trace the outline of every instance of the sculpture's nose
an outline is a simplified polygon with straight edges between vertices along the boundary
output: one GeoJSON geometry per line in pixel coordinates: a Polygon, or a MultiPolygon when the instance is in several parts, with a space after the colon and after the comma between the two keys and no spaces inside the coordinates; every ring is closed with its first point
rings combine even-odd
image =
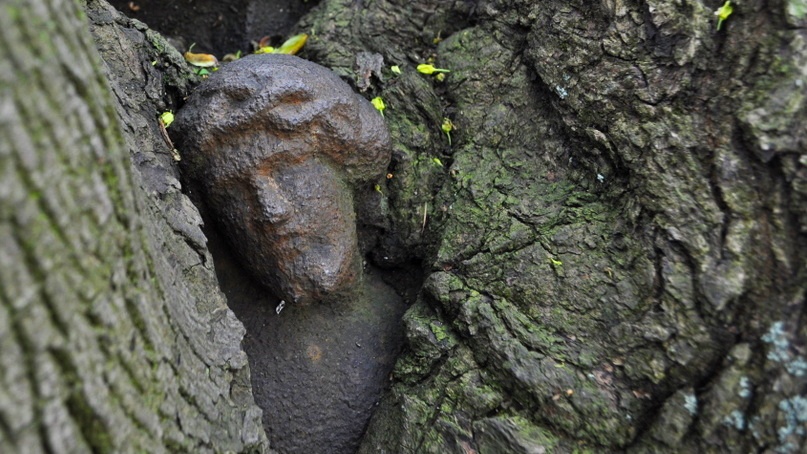
{"type": "Polygon", "coordinates": [[[289,201],[285,198],[274,180],[268,176],[259,174],[252,177],[252,186],[257,200],[258,216],[260,220],[275,224],[288,220],[292,214],[293,208],[289,201]]]}

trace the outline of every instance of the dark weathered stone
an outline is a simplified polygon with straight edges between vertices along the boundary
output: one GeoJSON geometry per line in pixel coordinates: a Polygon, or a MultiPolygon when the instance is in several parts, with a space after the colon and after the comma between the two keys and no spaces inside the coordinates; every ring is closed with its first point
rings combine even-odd
{"type": "Polygon", "coordinates": [[[220,223],[235,250],[256,278],[289,301],[305,303],[338,297],[354,285],[361,274],[352,193],[356,185],[376,178],[385,170],[390,158],[390,139],[385,123],[377,111],[328,69],[296,57],[284,55],[253,55],[230,64],[203,83],[177,116],[174,131],[186,175],[205,195],[206,203],[220,223]]]}
{"type": "Polygon", "coordinates": [[[248,330],[242,345],[249,357],[255,401],[263,410],[263,424],[273,449],[284,454],[308,454],[312,453],[349,454],[355,453],[368,422],[386,386],[395,361],[403,343],[403,326],[401,319],[406,305],[372,268],[365,270],[364,276],[349,304],[287,305],[281,308],[277,299],[248,277],[219,234],[208,228],[209,247],[214,259],[218,278],[230,306],[248,330]]]}

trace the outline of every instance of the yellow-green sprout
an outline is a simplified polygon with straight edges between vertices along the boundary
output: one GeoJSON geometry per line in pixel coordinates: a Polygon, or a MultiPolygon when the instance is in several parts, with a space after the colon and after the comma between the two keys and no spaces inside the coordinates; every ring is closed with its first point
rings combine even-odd
{"type": "Polygon", "coordinates": [[[390,70],[394,73],[399,75],[401,74],[401,70],[399,66],[398,65],[394,65],[390,67],[390,70]]]}
{"type": "Polygon", "coordinates": [[[434,73],[447,73],[451,71],[446,69],[436,68],[430,64],[419,64],[417,67],[417,71],[423,74],[430,75],[434,73]]]}
{"type": "Polygon", "coordinates": [[[307,41],[308,35],[306,34],[299,34],[290,38],[283,43],[279,48],[275,49],[273,53],[288,54],[293,55],[299,52],[300,49],[304,46],[307,41]]]}
{"type": "Polygon", "coordinates": [[[714,12],[718,19],[717,24],[717,32],[721,29],[722,24],[733,12],[733,6],[731,5],[731,1],[726,1],[723,5],[714,12]]]}
{"type": "Polygon", "coordinates": [[[439,44],[443,39],[441,36],[442,31],[438,31],[438,32],[437,36],[433,39],[433,44],[439,44]]]}
{"type": "Polygon", "coordinates": [[[174,115],[171,111],[166,111],[161,114],[159,118],[165,128],[169,127],[174,120],[174,115]]]}
{"type": "Polygon", "coordinates": [[[450,146],[452,144],[451,137],[450,133],[455,127],[452,121],[448,118],[444,118],[441,127],[442,131],[446,133],[448,140],[450,146]]]}
{"type": "Polygon", "coordinates": [[[384,111],[386,107],[384,102],[382,98],[379,96],[374,98],[371,101],[372,105],[380,112],[383,117],[384,115],[383,111],[384,111]]]}
{"type": "MultiPolygon", "coordinates": [[[[299,52],[302,47],[307,43],[308,34],[299,34],[294,36],[293,36],[284,42],[280,47],[276,48],[266,45],[259,45],[258,49],[253,53],[257,54],[286,54],[293,55],[299,52]]],[[[268,42],[268,39],[264,39],[260,43],[268,42]]]]}

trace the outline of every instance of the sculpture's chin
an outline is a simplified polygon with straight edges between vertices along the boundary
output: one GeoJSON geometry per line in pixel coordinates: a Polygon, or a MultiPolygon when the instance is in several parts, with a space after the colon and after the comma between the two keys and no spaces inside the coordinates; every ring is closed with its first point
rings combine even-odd
{"type": "MultiPolygon", "coordinates": [[[[357,284],[361,266],[357,252],[355,231],[353,236],[347,235],[330,245],[317,247],[317,241],[309,242],[304,250],[293,250],[285,251],[295,257],[284,256],[278,261],[281,278],[279,290],[284,296],[297,303],[308,303],[337,300],[349,294],[357,284]]],[[[284,251],[277,251],[283,255],[284,251]]]]}

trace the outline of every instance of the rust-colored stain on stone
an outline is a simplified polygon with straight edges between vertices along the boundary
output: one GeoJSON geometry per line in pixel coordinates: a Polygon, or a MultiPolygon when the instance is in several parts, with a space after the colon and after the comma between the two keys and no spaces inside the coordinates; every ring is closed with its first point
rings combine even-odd
{"type": "Polygon", "coordinates": [[[309,344],[306,350],[306,353],[309,359],[313,362],[318,362],[322,357],[322,349],[318,345],[314,344],[309,344]]]}

